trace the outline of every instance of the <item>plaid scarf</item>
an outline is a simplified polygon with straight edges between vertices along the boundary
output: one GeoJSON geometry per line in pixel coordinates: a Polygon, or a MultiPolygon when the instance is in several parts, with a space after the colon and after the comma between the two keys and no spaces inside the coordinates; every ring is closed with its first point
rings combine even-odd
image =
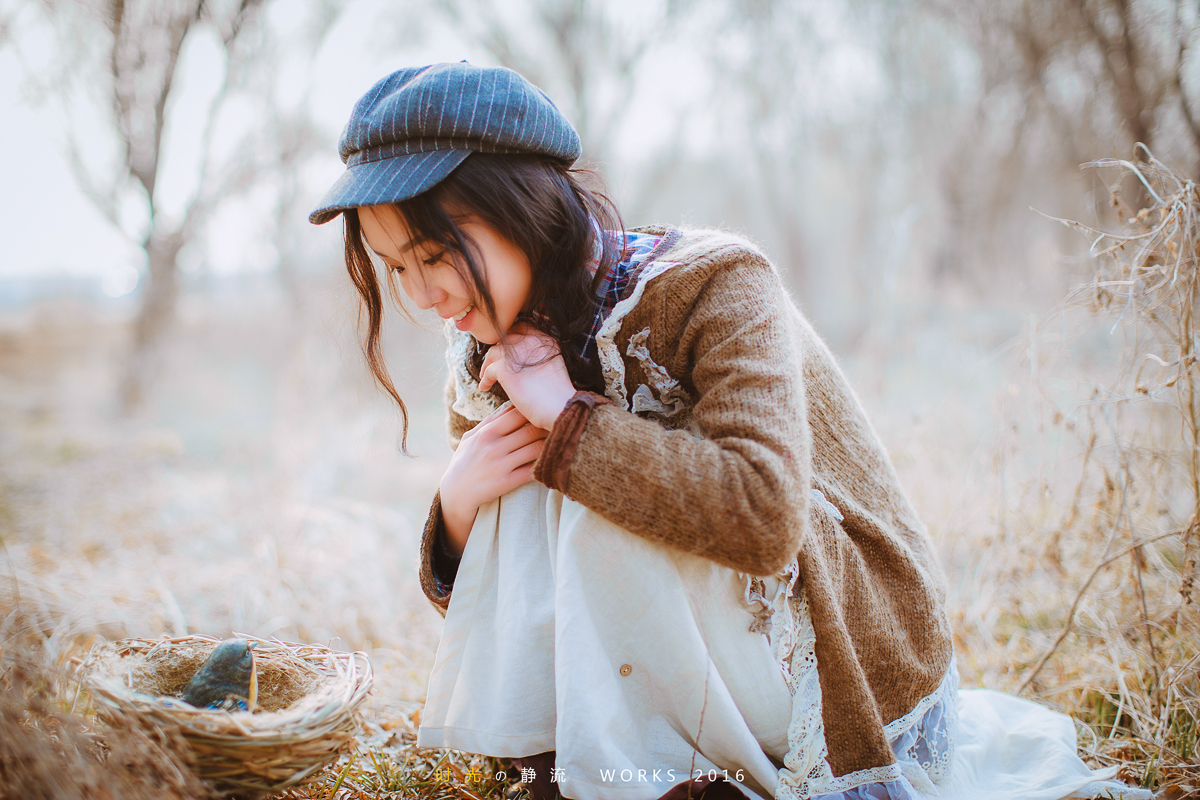
{"type": "MultiPolygon", "coordinates": [[[[612,248],[620,251],[619,261],[611,266],[598,285],[594,299],[595,309],[593,320],[589,330],[577,338],[575,344],[578,352],[585,361],[592,362],[597,356],[596,337],[601,327],[615,306],[625,295],[631,279],[637,272],[663,237],[649,234],[625,232],[622,246],[622,232],[604,230],[600,235],[606,238],[612,248]]],[[[521,314],[521,318],[540,330],[551,332],[554,326],[541,307],[521,314]]],[[[596,236],[587,268],[590,274],[595,276],[600,267],[603,253],[603,241],[596,236]]]]}

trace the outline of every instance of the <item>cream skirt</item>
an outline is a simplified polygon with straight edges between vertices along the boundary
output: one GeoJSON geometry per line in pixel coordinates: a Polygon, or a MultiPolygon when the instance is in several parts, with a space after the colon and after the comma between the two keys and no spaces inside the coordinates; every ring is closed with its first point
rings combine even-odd
{"type": "Polygon", "coordinates": [[[708,560],[643,540],[541,484],[530,483],[481,508],[461,561],[429,685],[418,745],[517,758],[554,750],[557,788],[566,798],[654,800],[676,784],[700,775],[723,775],[751,797],[905,800],[922,797],[1055,799],[1070,796],[1150,797],[1089,770],[1075,754],[1075,731],[1069,717],[997,692],[956,690],[953,667],[938,691],[887,730],[898,761],[889,768],[835,778],[828,772],[810,623],[803,602],[787,603],[787,578],[757,582],[708,560]]]}

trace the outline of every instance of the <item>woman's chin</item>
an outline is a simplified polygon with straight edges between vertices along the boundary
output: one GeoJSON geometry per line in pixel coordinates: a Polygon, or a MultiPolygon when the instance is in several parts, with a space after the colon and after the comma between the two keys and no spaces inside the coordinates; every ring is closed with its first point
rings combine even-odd
{"type": "Polygon", "coordinates": [[[499,341],[499,337],[493,332],[483,332],[477,333],[473,331],[467,331],[479,344],[491,346],[497,344],[499,341]]]}

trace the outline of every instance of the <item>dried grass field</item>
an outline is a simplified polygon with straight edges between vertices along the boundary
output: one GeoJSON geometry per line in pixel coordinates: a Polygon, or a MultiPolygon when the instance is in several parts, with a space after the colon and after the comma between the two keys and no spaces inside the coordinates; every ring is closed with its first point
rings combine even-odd
{"type": "MultiPolygon", "coordinates": [[[[99,726],[71,679],[73,668],[94,643],[130,636],[244,633],[368,652],[377,679],[355,749],[292,797],[500,797],[520,791],[514,780],[496,781],[497,763],[461,754],[415,750],[415,728],[442,621],[416,584],[417,543],[427,506],[449,455],[442,431],[440,332],[393,325],[385,348],[412,413],[411,459],[397,452],[398,417],[365,378],[343,289],[336,276],[309,281],[295,297],[263,281],[193,291],[162,351],[161,379],[137,417],[119,417],[114,400],[129,331],[129,314],[119,308],[59,300],[0,313],[0,744],[0,794],[25,797],[201,797],[204,789],[177,767],[172,741],[99,726]]],[[[1200,375],[1192,317],[1196,304],[1200,201],[1196,188],[1146,166],[1147,205],[1114,198],[1126,221],[1121,238],[1099,241],[1080,290],[1033,318],[962,303],[917,310],[844,361],[939,549],[950,584],[949,604],[963,684],[1023,693],[1077,717],[1083,756],[1095,764],[1121,763],[1125,779],[1183,796],[1200,783],[1200,615],[1193,595],[1198,553],[1200,375]]]]}

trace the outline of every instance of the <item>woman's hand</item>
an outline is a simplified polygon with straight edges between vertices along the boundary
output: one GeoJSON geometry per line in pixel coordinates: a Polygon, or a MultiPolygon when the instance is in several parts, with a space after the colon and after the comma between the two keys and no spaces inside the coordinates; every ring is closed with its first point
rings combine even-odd
{"type": "Polygon", "coordinates": [[[576,391],[569,376],[557,342],[552,338],[528,325],[521,323],[513,326],[507,336],[507,345],[495,345],[488,352],[481,367],[480,390],[487,391],[496,383],[500,384],[516,408],[536,427],[549,431],[567,403],[576,391]]]}
{"type": "Polygon", "coordinates": [[[542,451],[547,431],[536,427],[513,405],[484,418],[477,426],[464,434],[440,483],[441,509],[449,546],[455,555],[462,555],[479,507],[515,489],[532,479],[533,464],[542,451]]]}

